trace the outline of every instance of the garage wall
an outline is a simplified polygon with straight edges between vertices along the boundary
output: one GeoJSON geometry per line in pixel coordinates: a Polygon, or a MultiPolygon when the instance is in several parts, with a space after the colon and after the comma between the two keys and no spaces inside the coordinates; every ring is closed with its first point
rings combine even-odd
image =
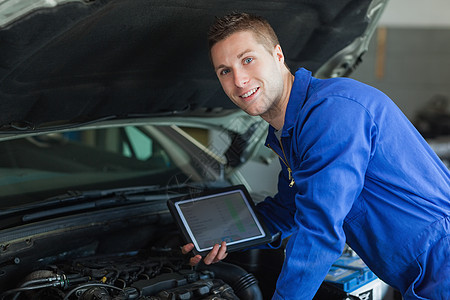
{"type": "Polygon", "coordinates": [[[418,27],[423,28],[450,27],[450,1],[446,0],[389,0],[386,8],[379,22],[380,26],[399,27],[418,27]]]}
{"type": "Polygon", "coordinates": [[[435,95],[442,95],[450,99],[450,28],[438,28],[388,27],[379,28],[372,39],[368,52],[363,58],[363,62],[350,77],[378,88],[391,97],[407,116],[408,118],[413,119],[417,112],[423,109],[435,95]]]}

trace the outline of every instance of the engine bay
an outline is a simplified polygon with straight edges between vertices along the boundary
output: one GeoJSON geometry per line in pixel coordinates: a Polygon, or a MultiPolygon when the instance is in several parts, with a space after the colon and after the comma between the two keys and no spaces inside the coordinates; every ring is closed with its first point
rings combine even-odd
{"type": "Polygon", "coordinates": [[[210,265],[200,264],[192,268],[188,263],[190,255],[182,255],[180,248],[184,243],[163,200],[82,211],[75,213],[55,215],[54,218],[34,218],[28,223],[3,230],[0,242],[0,299],[9,300],[43,299],[47,300],[142,299],[265,299],[274,293],[276,279],[281,269],[284,254],[282,249],[276,251],[259,249],[231,252],[225,261],[210,265]]]}
{"type": "Polygon", "coordinates": [[[153,250],[142,253],[83,258],[47,266],[47,268],[34,271],[25,277],[18,288],[10,289],[2,294],[3,299],[78,299],[82,300],[103,299],[216,299],[263,299],[255,277],[238,266],[222,262],[212,266],[203,266],[196,268],[189,267],[186,258],[163,251],[153,250]]]}

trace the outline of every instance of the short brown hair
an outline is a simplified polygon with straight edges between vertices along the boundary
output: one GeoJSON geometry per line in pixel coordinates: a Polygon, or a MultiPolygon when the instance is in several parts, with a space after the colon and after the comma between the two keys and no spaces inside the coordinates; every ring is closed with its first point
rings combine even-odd
{"type": "Polygon", "coordinates": [[[277,36],[268,21],[261,17],[252,15],[245,13],[239,13],[235,12],[219,18],[216,18],[208,33],[208,39],[209,51],[216,43],[225,39],[236,32],[245,31],[252,31],[255,35],[256,40],[260,43],[271,53],[275,47],[279,42],[277,36]]]}

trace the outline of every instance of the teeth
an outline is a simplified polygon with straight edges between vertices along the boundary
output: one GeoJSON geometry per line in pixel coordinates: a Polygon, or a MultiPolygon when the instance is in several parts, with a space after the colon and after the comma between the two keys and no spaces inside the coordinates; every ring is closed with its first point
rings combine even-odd
{"type": "Polygon", "coordinates": [[[242,98],[246,98],[250,96],[255,93],[258,89],[259,88],[255,88],[242,95],[241,96],[242,98]]]}

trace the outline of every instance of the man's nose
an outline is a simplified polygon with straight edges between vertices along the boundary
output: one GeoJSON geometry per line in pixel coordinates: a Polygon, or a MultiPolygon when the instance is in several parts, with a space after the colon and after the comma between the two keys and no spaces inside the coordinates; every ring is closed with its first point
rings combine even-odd
{"type": "Polygon", "coordinates": [[[247,73],[243,71],[235,71],[234,73],[234,77],[235,85],[240,88],[245,86],[249,81],[249,78],[247,73]]]}

